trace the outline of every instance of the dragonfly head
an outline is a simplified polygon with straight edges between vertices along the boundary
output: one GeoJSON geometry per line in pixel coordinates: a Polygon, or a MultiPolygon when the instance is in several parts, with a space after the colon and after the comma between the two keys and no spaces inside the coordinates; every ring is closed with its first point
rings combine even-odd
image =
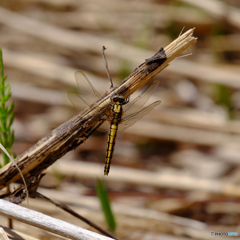
{"type": "Polygon", "coordinates": [[[113,95],[111,98],[112,102],[114,103],[125,104],[125,100],[126,101],[124,97],[120,95],[113,95]]]}

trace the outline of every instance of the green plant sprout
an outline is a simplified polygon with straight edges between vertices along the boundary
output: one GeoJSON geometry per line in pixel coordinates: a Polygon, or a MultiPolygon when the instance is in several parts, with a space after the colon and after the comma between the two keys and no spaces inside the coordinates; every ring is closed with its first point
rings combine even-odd
{"type": "MultiPolygon", "coordinates": [[[[6,76],[4,76],[3,60],[2,55],[2,51],[0,48],[0,142],[11,155],[11,148],[14,142],[14,131],[10,129],[14,119],[13,107],[14,109],[14,103],[13,103],[9,106],[7,106],[6,102],[10,99],[11,95],[11,90],[9,82],[6,83],[6,76]]],[[[0,167],[10,162],[10,160],[8,156],[4,153],[3,154],[3,163],[4,164],[0,163],[0,167]]]]}
{"type": "Polygon", "coordinates": [[[100,179],[97,179],[96,190],[97,190],[97,194],[101,204],[102,210],[104,214],[106,222],[110,231],[113,233],[116,227],[116,223],[114,215],[112,211],[106,188],[100,179]]]}

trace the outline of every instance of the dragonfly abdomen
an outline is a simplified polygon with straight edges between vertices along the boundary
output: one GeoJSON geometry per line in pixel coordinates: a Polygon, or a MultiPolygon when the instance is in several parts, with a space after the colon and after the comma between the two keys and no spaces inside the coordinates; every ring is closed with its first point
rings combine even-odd
{"type": "Polygon", "coordinates": [[[104,171],[104,175],[108,175],[110,168],[111,160],[112,158],[117,135],[118,125],[120,123],[122,114],[122,106],[119,104],[114,104],[112,109],[113,117],[110,128],[108,138],[106,154],[105,165],[104,171]]]}
{"type": "Polygon", "coordinates": [[[105,162],[104,175],[108,175],[110,168],[111,161],[113,154],[115,144],[116,140],[118,125],[118,123],[113,123],[115,124],[111,124],[110,130],[109,132],[107,145],[106,156],[105,162]]]}

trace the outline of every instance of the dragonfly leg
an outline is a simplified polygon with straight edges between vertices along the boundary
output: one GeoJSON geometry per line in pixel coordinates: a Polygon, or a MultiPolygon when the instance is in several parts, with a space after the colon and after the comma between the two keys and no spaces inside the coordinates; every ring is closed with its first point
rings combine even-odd
{"type": "Polygon", "coordinates": [[[102,48],[103,53],[102,53],[106,68],[107,73],[110,83],[110,89],[114,88],[113,87],[113,83],[109,72],[108,65],[104,52],[106,49],[106,48],[104,45],[102,48]]]}
{"type": "Polygon", "coordinates": [[[130,99],[130,98],[129,94],[125,100],[124,104],[125,104],[129,103],[130,99]]]}

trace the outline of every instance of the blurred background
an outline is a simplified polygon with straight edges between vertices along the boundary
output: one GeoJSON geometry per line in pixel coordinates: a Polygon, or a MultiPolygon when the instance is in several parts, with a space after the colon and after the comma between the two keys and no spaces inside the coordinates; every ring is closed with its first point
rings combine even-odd
{"type": "MultiPolygon", "coordinates": [[[[107,47],[106,55],[110,72],[115,84],[127,77],[138,65],[177,38],[183,29],[195,28],[194,35],[199,40],[185,53],[193,55],[176,59],[163,71],[153,79],[160,80],[160,85],[149,102],[160,99],[162,103],[149,114],[118,136],[109,176],[103,178],[103,173],[107,140],[107,134],[95,132],[85,143],[56,162],[42,180],[39,191],[49,197],[67,204],[88,219],[107,229],[107,225],[96,194],[96,177],[102,178],[107,188],[117,225],[114,234],[120,239],[187,239],[211,239],[210,232],[240,232],[240,186],[240,116],[239,112],[240,106],[240,2],[236,0],[154,0],[143,1],[129,0],[114,1],[52,0],[0,0],[0,47],[3,52],[5,74],[11,85],[15,117],[14,124],[15,142],[12,150],[18,155],[24,152],[52,130],[78,113],[67,98],[68,92],[78,92],[74,75],[75,71],[82,70],[101,94],[110,88],[102,56],[102,45],[107,47]]],[[[39,211],[91,230],[92,228],[49,204],[39,200],[30,200],[30,207],[39,211]]],[[[58,239],[60,238],[18,222],[14,222],[14,228],[41,239],[58,239]]],[[[0,223],[4,225],[8,222],[2,217],[0,223]]]]}

